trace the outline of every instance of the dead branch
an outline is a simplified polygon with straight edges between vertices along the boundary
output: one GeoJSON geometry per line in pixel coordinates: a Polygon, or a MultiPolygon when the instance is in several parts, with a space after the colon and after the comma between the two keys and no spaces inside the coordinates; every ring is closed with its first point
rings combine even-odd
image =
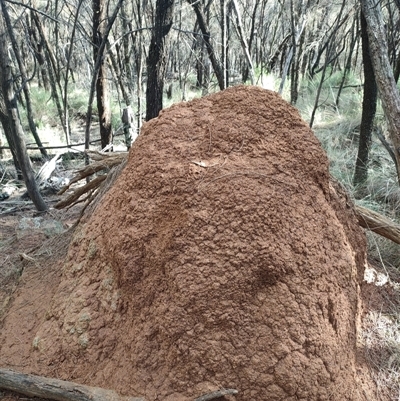
{"type": "Polygon", "coordinates": [[[89,150],[86,150],[86,152],[89,156],[92,159],[96,161],[107,159],[116,159],[120,158],[122,160],[127,158],[128,154],[128,152],[117,152],[119,153],[111,152],[105,152],[89,150]]]}
{"type": "Polygon", "coordinates": [[[94,387],[86,386],[71,382],[39,376],[21,373],[6,369],[0,369],[0,388],[17,392],[29,396],[46,398],[58,401],[145,401],[144,398],[136,397],[127,397],[119,396],[115,391],[94,387]]]}
{"type": "MultiPolygon", "coordinates": [[[[0,369],[0,389],[12,391],[32,397],[40,397],[58,401],[146,401],[141,397],[131,397],[118,395],[115,391],[106,389],[78,384],[73,382],[17,372],[7,369],[0,369]]],[[[226,395],[235,395],[239,392],[234,389],[221,389],[198,397],[193,401],[208,401],[220,398],[226,395]]]]}
{"type": "Polygon", "coordinates": [[[389,239],[398,244],[400,244],[400,225],[396,224],[386,217],[376,212],[362,206],[354,205],[354,209],[360,225],[361,226],[382,236],[389,239]]]}
{"type": "Polygon", "coordinates": [[[94,178],[94,179],[85,185],[78,188],[71,194],[67,197],[59,202],[54,206],[57,209],[61,209],[71,205],[77,201],[81,196],[92,190],[94,190],[98,188],[102,182],[106,179],[107,175],[103,174],[94,178]]]}
{"type": "Polygon", "coordinates": [[[117,165],[121,164],[127,157],[127,152],[115,153],[109,153],[109,154],[98,152],[87,152],[89,155],[95,162],[77,171],[76,175],[72,178],[68,185],[62,188],[59,194],[66,192],[71,185],[100,171],[104,170],[108,170],[117,165]]]}

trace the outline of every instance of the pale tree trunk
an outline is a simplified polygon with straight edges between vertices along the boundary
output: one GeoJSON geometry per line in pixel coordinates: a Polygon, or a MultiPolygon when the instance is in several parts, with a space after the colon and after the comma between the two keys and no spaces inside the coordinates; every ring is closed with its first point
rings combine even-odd
{"type": "Polygon", "coordinates": [[[394,148],[394,152],[397,162],[397,175],[400,184],[400,95],[397,87],[392,68],[389,61],[387,44],[380,2],[376,0],[361,0],[362,10],[367,23],[367,29],[369,41],[371,59],[374,70],[377,85],[382,104],[388,123],[390,137],[394,148]]]}
{"type": "MultiPolygon", "coordinates": [[[[41,195],[35,180],[34,173],[27,153],[21,124],[19,118],[16,99],[13,88],[13,83],[11,69],[11,63],[8,55],[7,48],[8,43],[6,35],[5,23],[2,14],[0,17],[0,75],[1,87],[8,116],[9,124],[8,128],[11,129],[11,134],[15,151],[29,195],[35,206],[38,211],[46,211],[48,208],[41,195]]],[[[3,9],[5,0],[0,0],[1,6],[3,9]]]]}
{"type": "Polygon", "coordinates": [[[33,112],[28,83],[28,78],[24,63],[23,63],[18,44],[14,34],[13,28],[7,8],[4,2],[3,2],[1,7],[4,19],[11,42],[15,57],[17,61],[18,66],[22,81],[22,88],[24,93],[27,113],[27,117],[30,129],[32,134],[41,153],[45,157],[47,157],[47,152],[44,148],[37,132],[36,126],[33,117],[33,112]]]}
{"type": "Polygon", "coordinates": [[[227,61],[227,0],[221,0],[221,61],[223,73],[223,89],[227,88],[229,84],[228,79],[227,68],[228,70],[227,61]]]}
{"type": "Polygon", "coordinates": [[[232,0],[236,16],[236,25],[237,31],[242,47],[248,66],[250,76],[251,84],[254,85],[254,72],[252,60],[247,40],[241,20],[241,16],[239,6],[237,0],[232,0]]]}

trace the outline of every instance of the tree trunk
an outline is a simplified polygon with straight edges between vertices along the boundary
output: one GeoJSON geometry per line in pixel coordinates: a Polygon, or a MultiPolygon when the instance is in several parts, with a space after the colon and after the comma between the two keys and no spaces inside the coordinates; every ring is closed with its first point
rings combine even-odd
{"type": "Polygon", "coordinates": [[[209,57],[215,74],[218,82],[219,87],[221,90],[225,89],[225,75],[223,69],[219,63],[216,57],[214,49],[211,42],[211,37],[210,33],[203,11],[200,7],[199,1],[195,0],[188,0],[189,4],[191,4],[196,14],[197,20],[204,39],[209,57]]]}
{"type": "Polygon", "coordinates": [[[68,99],[68,87],[69,81],[68,76],[70,71],[72,72],[70,66],[72,58],[74,44],[75,42],[75,35],[77,27],[80,11],[83,4],[83,0],[80,0],[77,6],[76,12],[74,17],[74,21],[72,30],[70,34],[70,40],[68,48],[67,57],[67,63],[65,71],[64,85],[63,102],[63,120],[64,130],[66,138],[66,142],[69,147],[70,144],[70,124],[69,120],[68,99]]]}
{"type": "MultiPolygon", "coordinates": [[[[0,121],[12,155],[13,161],[15,167],[18,180],[23,180],[23,177],[20,165],[16,153],[14,139],[12,135],[12,129],[5,104],[1,88],[0,89],[0,121]]],[[[0,74],[1,76],[1,71],[0,74]]]]}
{"type": "Polygon", "coordinates": [[[241,44],[243,51],[245,55],[250,75],[251,84],[254,85],[254,73],[253,64],[249,48],[243,26],[242,25],[240,11],[239,6],[237,0],[232,0],[236,16],[236,25],[238,34],[241,44]]]}
{"type": "Polygon", "coordinates": [[[125,91],[124,99],[126,106],[130,106],[132,101],[134,88],[133,84],[134,82],[134,78],[132,74],[131,65],[131,57],[129,29],[129,25],[128,21],[130,12],[126,8],[127,6],[125,2],[121,8],[122,20],[122,29],[123,33],[122,44],[123,53],[122,58],[122,63],[123,67],[122,69],[124,78],[123,83],[124,81],[127,87],[125,91]]]}
{"type": "Polygon", "coordinates": [[[67,143],[69,142],[68,132],[65,129],[63,113],[59,97],[58,90],[62,94],[60,83],[58,79],[59,75],[57,68],[57,63],[49,42],[46,37],[42,24],[37,14],[34,11],[31,15],[34,21],[39,33],[40,37],[44,44],[45,52],[45,56],[47,61],[48,67],[48,73],[52,95],[52,97],[56,105],[61,124],[66,135],[67,143]]]}
{"type": "MultiPolygon", "coordinates": [[[[104,57],[101,63],[98,73],[96,84],[96,97],[100,128],[101,145],[102,149],[106,148],[112,141],[111,112],[110,112],[108,95],[107,72],[107,64],[104,57]]],[[[92,0],[93,14],[93,54],[94,62],[96,62],[100,46],[103,41],[107,18],[107,5],[105,0],[92,0]]]]}
{"type": "Polygon", "coordinates": [[[147,77],[146,100],[146,122],[156,117],[163,107],[163,102],[164,80],[166,63],[165,60],[165,44],[166,38],[172,26],[174,0],[157,0],[154,21],[154,25],[147,60],[147,77]]]}
{"type": "Polygon", "coordinates": [[[368,172],[369,150],[370,149],[373,126],[376,111],[377,99],[377,87],[369,49],[369,44],[366,21],[362,11],[361,13],[361,25],[362,47],[362,51],[364,75],[363,100],[359,144],[354,176],[353,182],[354,186],[362,186],[366,181],[368,177],[368,172]]]}
{"type": "Polygon", "coordinates": [[[223,89],[227,88],[229,85],[227,78],[228,77],[227,70],[227,13],[227,0],[220,0],[221,16],[221,62],[223,74],[223,89]]]}
{"type": "Polygon", "coordinates": [[[157,0],[154,21],[154,27],[152,31],[152,36],[147,59],[147,78],[146,101],[146,119],[147,121],[158,116],[163,107],[162,101],[164,84],[165,68],[166,64],[165,59],[165,44],[166,38],[172,26],[174,0],[157,0]]]}
{"type": "Polygon", "coordinates": [[[37,29],[35,27],[33,20],[30,19],[28,15],[26,15],[26,21],[28,28],[30,38],[30,42],[32,46],[37,60],[39,64],[40,71],[38,79],[39,81],[39,87],[43,86],[46,91],[50,91],[50,85],[47,70],[46,62],[44,54],[44,49],[45,45],[42,39],[38,37],[37,33],[37,29]]]}
{"type": "MultiPolygon", "coordinates": [[[[250,31],[249,33],[249,37],[248,46],[250,54],[252,54],[252,48],[253,42],[256,37],[255,32],[256,34],[256,20],[257,10],[260,3],[259,1],[255,1],[253,10],[252,14],[250,31]]],[[[244,70],[242,79],[244,83],[245,82],[247,81],[250,71],[249,72],[249,67],[248,64],[244,70]]],[[[256,55],[255,60],[257,66],[257,42],[255,48],[256,55]]]]}
{"type": "Polygon", "coordinates": [[[385,114],[388,122],[390,137],[394,147],[394,151],[397,162],[397,175],[400,184],[400,96],[389,60],[388,54],[388,50],[380,4],[377,0],[361,0],[362,10],[366,20],[370,51],[371,58],[377,85],[385,114]]]}
{"type": "Polygon", "coordinates": [[[35,123],[33,119],[33,113],[29,89],[28,84],[28,77],[26,71],[25,66],[22,60],[19,47],[14,34],[13,28],[7,8],[3,1],[1,8],[8,33],[19,69],[19,73],[21,74],[22,83],[22,87],[24,94],[26,106],[27,117],[30,129],[36,143],[40,150],[41,154],[45,157],[47,157],[47,153],[43,146],[38,134],[35,123]]]}
{"type": "Polygon", "coordinates": [[[5,369],[0,369],[0,388],[9,390],[33,397],[40,397],[60,401],[139,401],[144,401],[144,398],[125,397],[121,397],[114,391],[95,387],[91,387],[67,381],[20,373],[5,369]]]}
{"type": "MultiPolygon", "coordinates": [[[[47,210],[47,206],[40,193],[34,177],[34,173],[27,153],[21,124],[19,118],[19,114],[17,108],[17,103],[13,88],[13,84],[10,61],[7,50],[7,42],[5,25],[3,17],[0,15],[0,64],[1,86],[5,104],[8,112],[9,126],[13,140],[17,159],[21,168],[25,183],[30,197],[38,211],[43,211],[47,210]]],[[[0,0],[1,6],[3,9],[5,0],[0,0]]]]}
{"type": "MultiPolygon", "coordinates": [[[[298,42],[301,36],[306,24],[306,13],[302,14],[297,22],[297,28],[294,19],[293,0],[291,0],[290,4],[291,8],[291,27],[292,33],[291,31],[292,44],[286,58],[284,66],[282,70],[282,77],[278,92],[282,94],[284,87],[285,82],[293,59],[296,55],[296,50],[298,42]]],[[[292,103],[295,103],[292,93],[291,99],[292,103]]]]}
{"type": "MultiPolygon", "coordinates": [[[[90,141],[90,129],[92,121],[92,112],[93,106],[94,94],[96,90],[96,85],[100,68],[103,61],[103,57],[104,53],[106,47],[109,34],[118,14],[122,4],[123,0],[119,0],[114,9],[112,16],[108,19],[108,23],[106,28],[104,32],[102,40],[97,50],[97,56],[94,65],[89,94],[88,107],[86,115],[85,138],[85,149],[89,149],[90,141]]],[[[86,161],[88,162],[88,158],[86,161]]]]}

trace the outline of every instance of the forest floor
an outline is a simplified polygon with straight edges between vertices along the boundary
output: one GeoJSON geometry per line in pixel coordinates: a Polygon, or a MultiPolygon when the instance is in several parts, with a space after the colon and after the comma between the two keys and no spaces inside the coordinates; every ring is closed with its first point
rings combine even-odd
{"type": "MultiPolygon", "coordinates": [[[[57,195],[44,196],[46,203],[50,205],[50,210],[45,213],[38,213],[31,202],[19,199],[25,190],[20,189],[5,201],[0,203],[0,322],[6,317],[8,305],[12,302],[26,266],[33,263],[39,267],[38,272],[39,276],[47,275],[46,271],[41,272],[40,267],[45,266],[47,267],[64,256],[74,224],[78,221],[81,213],[82,205],[77,205],[68,210],[56,210],[53,206],[61,197],[57,195]]],[[[0,400],[9,401],[23,400],[27,401],[32,400],[40,401],[42,398],[32,398],[7,391],[0,390],[0,400]]],[[[33,284],[30,289],[30,295],[33,301],[37,298],[37,287],[33,284]]],[[[52,282],[50,275],[44,278],[50,290],[52,282]]],[[[21,327],[21,321],[15,321],[15,327],[21,327]]]]}

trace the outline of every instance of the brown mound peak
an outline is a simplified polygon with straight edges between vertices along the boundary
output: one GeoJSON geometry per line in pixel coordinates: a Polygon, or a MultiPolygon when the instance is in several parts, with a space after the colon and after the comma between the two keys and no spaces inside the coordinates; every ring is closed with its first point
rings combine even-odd
{"type": "Polygon", "coordinates": [[[131,150],[127,166],[91,217],[77,231],[71,245],[59,288],[44,322],[34,335],[36,345],[30,356],[37,373],[48,374],[54,369],[63,377],[115,389],[125,394],[146,396],[146,400],[190,400],[203,393],[221,388],[238,389],[237,400],[366,400],[358,386],[356,374],[356,343],[360,279],[365,256],[365,241],[351,212],[347,209],[343,195],[330,185],[327,159],[316,138],[296,110],[274,93],[255,87],[240,86],[200,99],[172,106],[144,125],[142,133],[131,150]]]}

